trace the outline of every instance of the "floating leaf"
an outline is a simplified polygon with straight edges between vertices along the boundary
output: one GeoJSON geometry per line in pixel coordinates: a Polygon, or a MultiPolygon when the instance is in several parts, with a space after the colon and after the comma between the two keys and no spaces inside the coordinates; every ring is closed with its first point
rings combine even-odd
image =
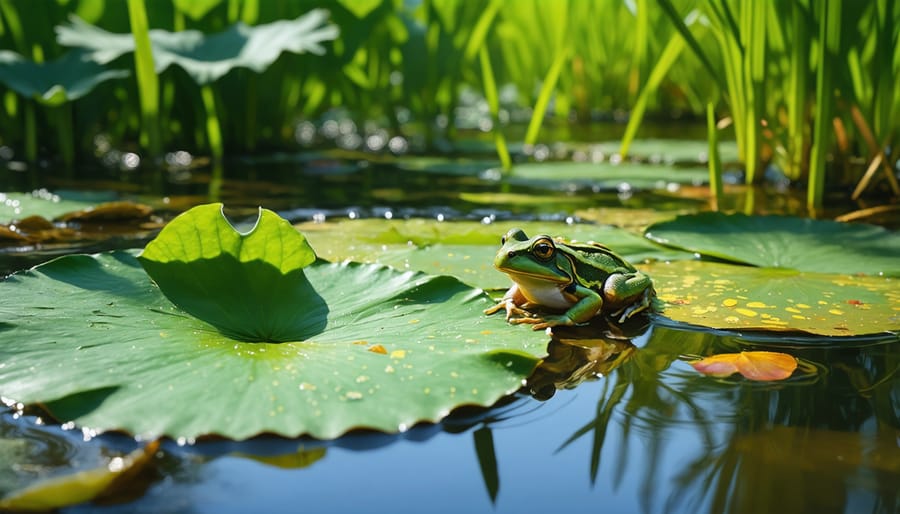
{"type": "Polygon", "coordinates": [[[717,329],[791,331],[822,335],[844,336],[883,333],[900,329],[900,289],[895,278],[801,272],[774,268],[757,268],[698,261],[677,261],[669,263],[656,263],[638,266],[653,278],[658,299],[664,303],[662,315],[676,321],[717,329]]]}
{"type": "Polygon", "coordinates": [[[571,185],[589,186],[595,189],[619,190],[625,187],[632,189],[665,189],[669,183],[702,185],[708,178],[708,170],[701,168],[678,168],[670,165],[658,164],[641,164],[627,163],[615,164],[607,162],[597,163],[562,162],[516,164],[507,180],[512,183],[519,183],[529,185],[540,185],[566,189],[571,185]]]}
{"type": "MultiPolygon", "coordinates": [[[[704,139],[658,139],[648,138],[631,141],[628,158],[639,158],[653,162],[671,162],[705,164],[708,160],[709,143],[704,139]]],[[[737,143],[733,141],[720,141],[719,150],[723,161],[738,161],[737,143]]],[[[599,151],[606,155],[617,155],[621,148],[621,141],[608,141],[590,145],[589,151],[599,151]]]]}
{"type": "Polygon", "coordinates": [[[682,216],[650,226],[645,235],[658,243],[731,261],[753,265],[829,273],[858,273],[900,276],[900,235],[877,226],[861,224],[850,224],[786,216],[749,216],[741,214],[702,213],[682,216]]]}
{"type": "Polygon", "coordinates": [[[0,82],[26,98],[34,99],[46,105],[57,106],[82,97],[87,94],[98,85],[109,80],[126,77],[130,74],[127,70],[111,69],[88,59],[85,51],[71,51],[56,60],[43,63],[31,61],[12,51],[0,50],[0,82]]]}
{"type": "Polygon", "coordinates": [[[574,224],[543,222],[498,222],[488,225],[477,222],[440,222],[432,220],[389,220],[369,219],[344,221],[333,223],[307,223],[299,225],[322,258],[335,261],[348,259],[386,264],[402,269],[411,269],[436,274],[450,274],[469,284],[486,289],[504,288],[511,284],[508,277],[494,269],[492,263],[502,237],[510,228],[519,227],[531,236],[544,233],[581,241],[595,240],[609,246],[632,263],[648,259],[661,259],[670,260],[693,257],[688,253],[668,250],[628,231],[606,225],[574,224]]]}
{"type": "MultiPolygon", "coordinates": [[[[335,39],[339,33],[335,25],[323,25],[328,17],[327,11],[316,9],[294,20],[282,20],[250,27],[240,22],[219,33],[208,35],[196,30],[173,32],[151,29],[150,34],[156,71],[161,73],[174,64],[182,68],[200,85],[214,82],[236,67],[245,67],[257,72],[265,71],[283,52],[324,54],[325,50],[319,43],[335,39]]],[[[131,34],[112,33],[89,24],[73,16],[70,20],[70,25],[57,27],[58,41],[61,45],[85,48],[93,60],[100,64],[106,64],[123,55],[134,52],[134,40],[131,34]]]]}
{"type": "Polygon", "coordinates": [[[73,474],[56,477],[40,481],[26,488],[0,498],[0,510],[21,511],[39,511],[43,512],[78,504],[114,494],[150,464],[159,447],[159,441],[154,441],[124,457],[115,457],[104,467],[82,471],[73,474]]]}
{"type": "MultiPolygon", "coordinates": [[[[152,283],[131,252],[63,257],[0,282],[0,294],[18,301],[0,307],[0,395],[28,404],[40,402],[57,418],[100,430],[119,429],[146,436],[164,435],[187,438],[213,434],[240,439],[267,432],[288,436],[307,434],[330,439],[358,426],[396,432],[423,420],[436,421],[463,404],[489,405],[518,388],[546,351],[546,336],[520,330],[497,317],[485,317],[481,311],[494,303],[487,295],[452,278],[399,271],[379,265],[314,263],[308,266],[286,263],[308,257],[265,253],[261,248],[292,247],[277,238],[290,238],[270,215],[262,215],[255,229],[246,236],[196,213],[170,223],[161,239],[176,247],[192,233],[208,235],[218,230],[220,240],[204,239],[201,255],[221,260],[229,248],[254,246],[237,255],[274,259],[289,275],[298,266],[319,298],[301,300],[292,292],[272,285],[265,306],[297,314],[305,338],[281,342],[248,342],[255,331],[240,329],[242,323],[256,327],[263,290],[243,299],[247,310],[235,313],[232,337],[172,305],[152,283]],[[253,237],[265,239],[265,246],[247,242],[253,237]],[[212,224],[189,229],[184,224],[212,224]]],[[[216,295],[245,295],[248,283],[229,265],[216,278],[216,295]]],[[[148,248],[143,258],[163,266],[177,265],[176,255],[197,255],[186,243],[167,257],[162,248],[148,248]]],[[[173,297],[205,316],[214,311],[175,287],[173,297]]],[[[235,298],[217,298],[218,305],[239,305],[235,298]]],[[[257,259],[246,262],[251,267],[276,266],[257,259]]],[[[159,268],[156,280],[167,281],[168,269],[159,268]]],[[[199,213],[220,213],[217,206],[205,206],[199,213]]],[[[210,273],[210,262],[202,263],[198,275],[210,273]]],[[[172,276],[190,280],[181,270],[172,276]]],[[[217,324],[228,315],[211,316],[217,324]]]]}
{"type": "Polygon", "coordinates": [[[758,351],[747,351],[745,352],[720,354],[707,357],[697,361],[691,362],[691,366],[698,371],[707,375],[718,377],[724,377],[739,373],[746,378],[757,381],[767,381],[782,380],[790,377],[797,367],[797,359],[790,355],[778,352],[758,351]]]}
{"type": "Polygon", "coordinates": [[[18,220],[31,216],[38,215],[48,219],[55,219],[63,214],[88,208],[98,203],[112,201],[116,197],[108,193],[78,193],[74,192],[54,193],[44,190],[39,190],[32,193],[0,193],[0,223],[7,224],[14,220],[18,220]]]}

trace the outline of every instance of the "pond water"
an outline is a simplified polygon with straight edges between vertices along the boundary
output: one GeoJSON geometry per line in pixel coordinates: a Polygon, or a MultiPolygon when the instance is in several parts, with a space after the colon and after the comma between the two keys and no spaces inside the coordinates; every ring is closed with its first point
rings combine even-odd
{"type": "MultiPolygon", "coordinates": [[[[206,440],[186,445],[165,441],[152,466],[110,499],[68,508],[64,512],[466,512],[806,512],[887,513],[900,511],[900,358],[897,335],[827,338],[702,330],[650,316],[616,328],[597,322],[580,329],[559,330],[549,346],[550,355],[520,393],[489,409],[461,409],[439,424],[422,424],[396,435],[357,431],[333,441],[260,437],[247,441],[206,440]],[[801,367],[789,380],[757,383],[740,377],[714,378],[697,373],[686,361],[691,357],[744,350],[786,351],[799,359],[801,367]]],[[[704,204],[689,185],[648,190],[540,180],[516,185],[460,170],[479,166],[491,156],[472,152],[445,169],[411,174],[435,163],[363,161],[358,155],[316,152],[230,164],[222,169],[180,167],[161,178],[121,169],[79,170],[79,180],[42,172],[4,171],[5,191],[45,187],[88,202],[123,198],[146,202],[164,220],[193,204],[223,200],[233,218],[251,217],[260,203],[292,221],[368,218],[417,218],[484,221],[486,231],[498,219],[541,220],[557,224],[563,234],[568,223],[588,222],[599,207],[604,222],[633,227],[649,216],[699,210],[704,204]]],[[[118,433],[91,437],[77,429],[41,421],[36,412],[4,409],[0,418],[0,494],[44,478],[97,467],[138,447],[132,438],[118,433]]],[[[141,246],[153,235],[153,227],[133,227],[114,231],[115,238],[76,238],[46,252],[4,250],[0,258],[7,273],[64,252],[141,246]]],[[[797,202],[786,193],[757,196],[762,211],[792,211],[797,202]]]]}

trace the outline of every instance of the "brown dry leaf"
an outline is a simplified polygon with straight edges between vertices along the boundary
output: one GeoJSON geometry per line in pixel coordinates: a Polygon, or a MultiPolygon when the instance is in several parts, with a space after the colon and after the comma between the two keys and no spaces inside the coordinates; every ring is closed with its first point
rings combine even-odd
{"type": "Polygon", "coordinates": [[[797,359],[790,355],[778,352],[756,351],[747,352],[731,353],[715,355],[690,363],[696,370],[707,375],[719,377],[729,376],[736,372],[751,380],[759,381],[782,380],[790,377],[797,367],[797,359]]]}

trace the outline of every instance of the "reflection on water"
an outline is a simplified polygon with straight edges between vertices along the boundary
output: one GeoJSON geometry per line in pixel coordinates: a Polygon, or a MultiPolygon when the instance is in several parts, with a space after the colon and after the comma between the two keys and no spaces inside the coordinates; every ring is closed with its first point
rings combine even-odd
{"type": "MultiPolygon", "coordinates": [[[[543,509],[583,511],[587,505],[608,512],[895,512],[900,502],[900,466],[898,402],[900,395],[896,337],[823,346],[801,338],[787,351],[814,365],[781,383],[754,383],[736,376],[720,380],[699,374],[678,357],[686,354],[705,355],[743,348],[768,349],[752,337],[681,330],[653,325],[640,327],[629,334],[583,334],[561,331],[543,368],[528,384],[544,401],[522,394],[492,409],[460,411],[440,425],[419,426],[399,436],[358,432],[331,442],[264,437],[245,442],[207,441],[189,447],[166,443],[160,474],[142,497],[122,504],[70,508],[71,512],[241,512],[249,510],[292,511],[299,505],[315,511],[447,512],[531,512],[543,509]]],[[[93,461],[130,451],[121,436],[103,436],[85,443],[69,431],[35,425],[32,417],[15,419],[7,412],[0,422],[0,448],[14,448],[0,470],[7,491],[37,476],[24,471],[38,465],[55,469],[84,464],[76,455],[94,455],[93,461]]]]}

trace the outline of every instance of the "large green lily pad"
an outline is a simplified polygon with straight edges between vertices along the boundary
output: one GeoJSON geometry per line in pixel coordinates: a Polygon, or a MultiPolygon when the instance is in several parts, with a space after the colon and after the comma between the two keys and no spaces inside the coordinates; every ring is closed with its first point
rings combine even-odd
{"type": "MultiPolygon", "coordinates": [[[[320,43],[335,39],[339,33],[336,26],[325,23],[328,15],[326,10],[316,9],[294,20],[282,20],[250,27],[240,21],[222,32],[208,35],[196,30],[173,32],[156,29],[150,31],[156,72],[161,73],[173,64],[182,67],[199,85],[214,82],[234,68],[243,67],[260,73],[268,68],[283,52],[324,54],[325,50],[320,43]]],[[[69,24],[57,27],[58,41],[61,45],[84,48],[94,61],[100,64],[106,64],[123,55],[134,51],[134,40],[131,34],[112,33],[89,24],[73,16],[69,24]]]]}
{"type": "MultiPolygon", "coordinates": [[[[149,279],[132,252],[66,256],[0,282],[0,294],[18,301],[0,306],[0,396],[17,402],[43,404],[57,419],[100,430],[123,430],[146,437],[164,435],[185,439],[212,433],[240,440],[266,431],[287,436],[306,434],[328,439],[358,427],[390,431],[403,430],[419,421],[436,421],[461,404],[489,405],[516,390],[546,352],[546,335],[527,332],[481,312],[493,303],[485,293],[450,277],[400,271],[385,266],[354,263],[333,264],[318,261],[303,268],[306,256],[285,267],[292,255],[270,251],[274,248],[296,249],[301,234],[288,232],[270,216],[262,216],[252,232],[238,235],[260,258],[247,261],[257,268],[269,266],[288,275],[300,268],[318,297],[307,301],[265,280],[268,290],[249,291],[232,266],[223,267],[215,295],[243,295],[248,310],[215,315],[204,321],[173,305],[149,279]],[[249,319],[255,315],[277,320],[290,311],[306,319],[296,339],[277,342],[258,339],[259,332],[215,328],[223,317],[233,316],[255,327],[269,322],[249,319]]],[[[167,248],[188,247],[192,232],[186,224],[194,224],[194,247],[174,251],[172,255],[209,255],[197,275],[207,274],[209,265],[242,245],[227,243],[234,235],[222,233],[220,245],[202,237],[225,226],[208,219],[219,208],[207,206],[173,221],[154,243],[167,248]],[[220,247],[207,253],[207,242],[220,247]]],[[[206,316],[210,311],[196,308],[200,301],[169,283],[165,291],[193,312],[206,316]]],[[[161,263],[154,274],[165,285],[166,261],[150,247],[143,258],[161,263]]],[[[231,298],[217,302],[226,312],[237,303],[231,298]]]]}
{"type": "Polygon", "coordinates": [[[829,274],[770,268],[758,268],[699,261],[678,261],[669,263],[655,263],[639,266],[642,270],[651,275],[659,298],[664,304],[662,315],[676,321],[719,329],[744,330],[789,331],[830,336],[848,336],[900,331],[900,289],[896,278],[838,274],[829,274]]]}
{"type": "Polygon", "coordinates": [[[861,224],[850,224],[786,216],[750,216],[742,214],[709,213],[678,216],[672,220],[654,224],[647,228],[645,236],[661,244],[735,262],[761,266],[830,273],[861,273],[873,275],[900,276],[900,235],[877,226],[861,224]]]}

